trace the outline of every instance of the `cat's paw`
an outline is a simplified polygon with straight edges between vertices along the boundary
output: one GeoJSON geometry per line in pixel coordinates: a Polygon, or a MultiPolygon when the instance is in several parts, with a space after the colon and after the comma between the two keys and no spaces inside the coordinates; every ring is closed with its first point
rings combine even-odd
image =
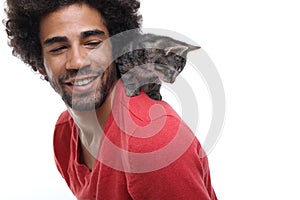
{"type": "Polygon", "coordinates": [[[126,96],[131,97],[136,96],[140,94],[139,90],[132,90],[127,88],[125,89],[126,95],[126,96]]]}
{"type": "Polygon", "coordinates": [[[162,97],[160,93],[158,92],[154,92],[156,93],[153,92],[151,93],[147,93],[147,94],[150,98],[156,100],[160,100],[158,101],[162,100],[162,97]]]}

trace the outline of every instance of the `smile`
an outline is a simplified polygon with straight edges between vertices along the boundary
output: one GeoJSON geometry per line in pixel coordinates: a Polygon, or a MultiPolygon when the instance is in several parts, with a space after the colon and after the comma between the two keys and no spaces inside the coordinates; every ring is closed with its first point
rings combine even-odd
{"type": "Polygon", "coordinates": [[[90,77],[82,77],[74,79],[71,81],[66,82],[65,84],[69,90],[70,90],[74,93],[83,93],[93,91],[97,90],[96,89],[101,76],[94,76],[90,77]]]}
{"type": "Polygon", "coordinates": [[[75,80],[75,82],[71,85],[76,86],[84,86],[90,83],[96,79],[98,77],[91,77],[93,78],[88,78],[80,80],[75,80]]]}

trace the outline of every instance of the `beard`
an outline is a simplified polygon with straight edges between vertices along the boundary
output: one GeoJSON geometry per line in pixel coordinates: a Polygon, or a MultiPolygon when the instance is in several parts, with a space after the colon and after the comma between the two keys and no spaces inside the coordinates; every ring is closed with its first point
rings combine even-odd
{"type": "Polygon", "coordinates": [[[94,71],[89,68],[91,67],[84,67],[79,70],[74,70],[69,72],[65,75],[59,77],[55,80],[54,78],[49,78],[49,82],[53,89],[59,94],[66,105],[74,110],[82,112],[95,110],[103,105],[107,97],[110,93],[113,87],[116,80],[117,80],[116,69],[114,65],[109,67],[104,71],[102,70],[94,71]],[[87,75],[89,74],[97,74],[97,78],[93,81],[97,81],[95,89],[90,91],[82,92],[78,93],[72,92],[64,82],[66,79],[73,78],[80,75],[87,75]]]}
{"type": "Polygon", "coordinates": [[[81,94],[73,94],[75,93],[70,94],[65,88],[63,88],[63,92],[61,96],[62,99],[68,107],[78,111],[91,111],[101,107],[109,93],[109,89],[100,83],[102,81],[98,81],[97,85],[97,89],[95,91],[83,93],[81,94]]]}

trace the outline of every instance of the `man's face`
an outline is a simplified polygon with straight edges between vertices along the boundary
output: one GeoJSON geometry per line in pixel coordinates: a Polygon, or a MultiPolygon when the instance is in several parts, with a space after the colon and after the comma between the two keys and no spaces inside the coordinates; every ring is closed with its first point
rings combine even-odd
{"type": "Polygon", "coordinates": [[[111,44],[103,41],[110,37],[107,28],[104,24],[103,20],[98,11],[84,4],[74,4],[62,8],[43,17],[40,23],[40,41],[41,41],[44,64],[49,81],[54,90],[62,96],[62,98],[67,105],[75,110],[82,111],[92,110],[101,106],[105,100],[117,78],[114,64],[111,64],[112,58],[112,51],[111,44]]]}

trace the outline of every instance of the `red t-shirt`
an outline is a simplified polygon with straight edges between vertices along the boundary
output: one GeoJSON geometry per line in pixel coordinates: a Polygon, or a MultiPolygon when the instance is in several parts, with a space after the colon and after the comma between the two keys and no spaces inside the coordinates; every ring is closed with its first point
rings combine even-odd
{"type": "Polygon", "coordinates": [[[105,126],[104,133],[101,139],[98,156],[91,171],[87,166],[79,163],[79,152],[77,127],[69,113],[65,111],[60,116],[55,127],[54,138],[54,149],[56,165],[71,190],[79,200],[105,199],[112,200],[128,200],[132,199],[141,200],[168,200],[177,199],[200,200],[217,199],[211,183],[207,157],[204,155],[200,144],[192,132],[171,107],[166,102],[151,100],[143,91],[139,96],[128,98],[123,91],[123,87],[117,87],[112,111],[105,126]]]}

